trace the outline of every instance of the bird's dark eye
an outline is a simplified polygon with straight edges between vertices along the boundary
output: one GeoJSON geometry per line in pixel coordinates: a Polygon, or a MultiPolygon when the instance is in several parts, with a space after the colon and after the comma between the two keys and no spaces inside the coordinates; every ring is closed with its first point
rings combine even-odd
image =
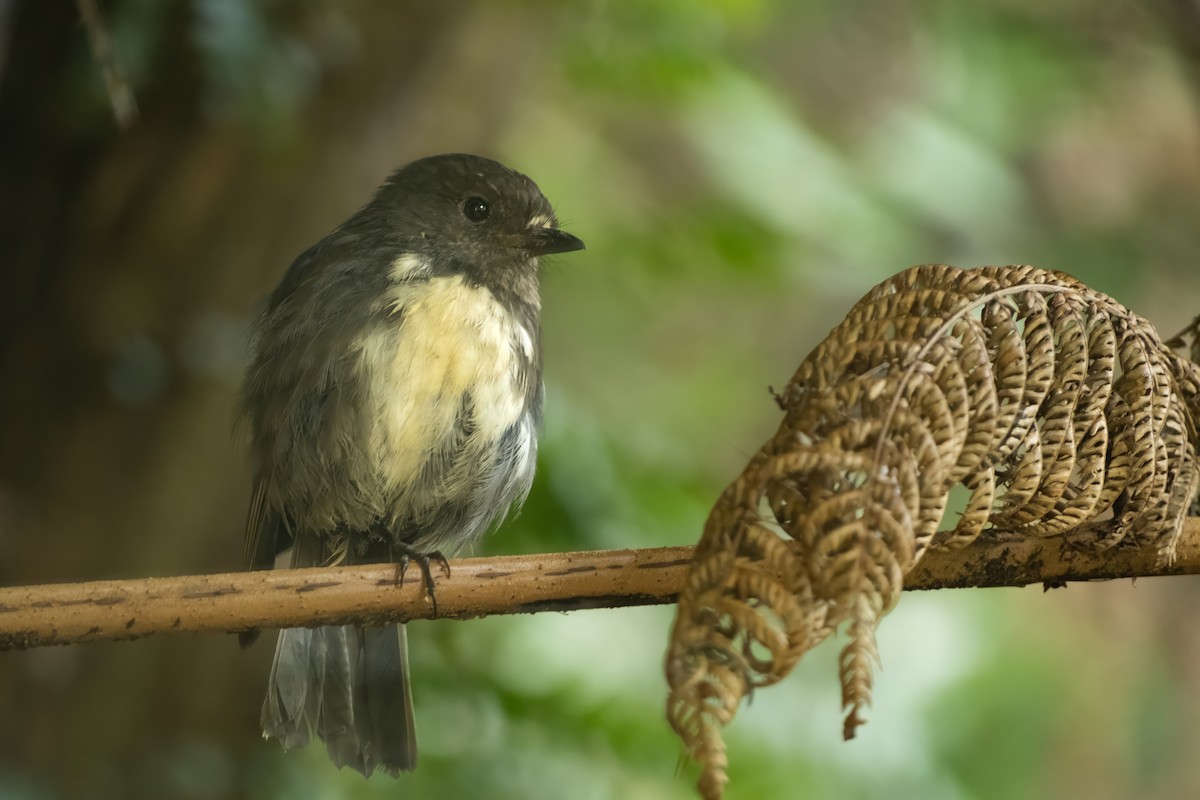
{"type": "Polygon", "coordinates": [[[472,222],[479,223],[487,219],[490,215],[490,205],[483,197],[474,196],[469,198],[464,202],[462,210],[465,217],[472,222]]]}

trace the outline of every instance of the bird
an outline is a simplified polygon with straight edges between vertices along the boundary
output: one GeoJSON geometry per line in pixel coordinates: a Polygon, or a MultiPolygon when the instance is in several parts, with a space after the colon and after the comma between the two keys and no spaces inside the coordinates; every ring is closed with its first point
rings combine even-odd
{"type": "MultiPolygon", "coordinates": [[[[533,480],[543,402],[540,279],[542,257],[585,249],[582,240],[560,229],[554,210],[532,179],[484,156],[454,153],[416,159],[393,172],[364,207],[293,261],[251,325],[250,350],[239,405],[249,433],[253,480],[245,542],[245,562],[249,569],[391,562],[419,564],[431,599],[436,600],[429,567],[475,542],[526,499],[533,480]]],[[[393,775],[416,768],[417,748],[404,625],[283,629],[278,638],[261,717],[264,737],[277,739],[285,750],[305,746],[315,732],[335,764],[370,775],[378,769],[393,775]]],[[[252,630],[240,636],[245,646],[257,635],[252,630]]]]}

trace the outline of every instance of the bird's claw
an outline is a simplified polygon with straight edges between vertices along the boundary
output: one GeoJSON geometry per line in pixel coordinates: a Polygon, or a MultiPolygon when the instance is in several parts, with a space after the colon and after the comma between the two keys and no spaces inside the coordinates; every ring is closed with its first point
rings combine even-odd
{"type": "Polygon", "coordinates": [[[445,577],[450,577],[450,567],[448,561],[440,551],[422,552],[403,544],[393,545],[395,560],[398,566],[397,585],[402,585],[410,563],[415,563],[421,572],[422,583],[431,602],[433,618],[438,616],[438,606],[436,597],[435,584],[432,574],[431,563],[436,563],[441,569],[445,577]]]}

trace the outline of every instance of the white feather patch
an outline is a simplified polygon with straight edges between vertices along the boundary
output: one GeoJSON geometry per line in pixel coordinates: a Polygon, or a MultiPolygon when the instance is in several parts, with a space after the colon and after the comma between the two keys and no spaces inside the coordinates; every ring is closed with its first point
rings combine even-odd
{"type": "Polygon", "coordinates": [[[426,259],[413,253],[408,253],[396,258],[392,263],[390,273],[392,278],[397,281],[402,281],[427,276],[431,269],[431,263],[426,259]]]}
{"type": "Polygon", "coordinates": [[[385,303],[399,314],[397,327],[376,330],[360,341],[362,357],[371,377],[370,395],[380,405],[369,446],[384,484],[400,490],[416,484],[421,470],[434,451],[454,430],[463,395],[470,391],[474,405],[476,433],[480,441],[496,441],[525,414],[525,389],[520,374],[523,358],[532,357],[532,335],[484,288],[469,285],[461,276],[446,276],[419,283],[398,285],[389,292],[385,303]]]}
{"type": "Polygon", "coordinates": [[[544,214],[538,214],[529,219],[528,228],[533,229],[547,228],[554,227],[555,223],[551,216],[544,214]]]}

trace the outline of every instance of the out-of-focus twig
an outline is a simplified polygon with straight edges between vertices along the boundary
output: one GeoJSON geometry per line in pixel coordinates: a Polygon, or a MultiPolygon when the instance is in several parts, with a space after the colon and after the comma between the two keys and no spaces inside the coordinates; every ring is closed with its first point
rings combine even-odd
{"type": "Polygon", "coordinates": [[[123,64],[120,59],[101,13],[97,0],[77,0],[77,7],[86,30],[93,56],[102,74],[115,120],[120,128],[127,129],[136,120],[138,111],[133,91],[123,64]]]}

